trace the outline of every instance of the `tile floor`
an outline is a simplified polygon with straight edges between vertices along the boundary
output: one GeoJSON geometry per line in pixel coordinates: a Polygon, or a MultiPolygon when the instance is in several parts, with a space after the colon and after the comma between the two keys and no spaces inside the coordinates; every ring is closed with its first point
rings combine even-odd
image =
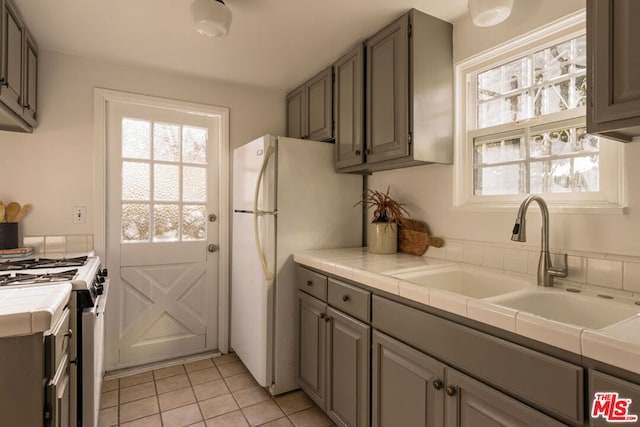
{"type": "Polygon", "coordinates": [[[254,426],[277,427],[320,427],[335,426],[330,420],[300,389],[274,398],[258,385],[234,353],[193,362],[158,369],[104,382],[99,421],[99,427],[180,427],[184,426],[203,427],[241,427],[254,426]]]}

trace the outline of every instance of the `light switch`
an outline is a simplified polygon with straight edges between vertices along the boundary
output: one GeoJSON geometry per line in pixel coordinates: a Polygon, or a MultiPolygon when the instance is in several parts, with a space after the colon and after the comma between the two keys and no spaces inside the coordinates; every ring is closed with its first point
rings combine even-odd
{"type": "Polygon", "coordinates": [[[86,206],[74,206],[72,209],[72,222],[75,224],[85,224],[86,222],[86,206]]]}

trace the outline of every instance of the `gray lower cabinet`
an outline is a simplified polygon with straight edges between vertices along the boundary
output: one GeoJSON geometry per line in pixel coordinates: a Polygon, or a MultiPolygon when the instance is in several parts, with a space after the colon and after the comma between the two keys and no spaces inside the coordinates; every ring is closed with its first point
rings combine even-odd
{"type": "Polygon", "coordinates": [[[329,66],[300,86],[286,95],[287,118],[287,137],[326,141],[333,139],[333,67],[329,66]]]}
{"type": "Polygon", "coordinates": [[[589,370],[588,390],[588,394],[590,401],[589,409],[590,421],[589,425],[593,427],[609,426],[614,422],[623,425],[635,425],[640,424],[640,384],[635,384],[625,380],[594,370],[589,370]],[[611,396],[611,393],[616,393],[615,399],[609,399],[603,395],[599,400],[595,393],[603,393],[611,396]],[[635,418],[635,423],[627,417],[635,418]]]}
{"type": "Polygon", "coordinates": [[[588,78],[587,111],[587,131],[623,141],[629,141],[636,136],[640,136],[640,74],[638,70],[640,66],[640,28],[637,24],[640,19],[640,2],[633,0],[587,0],[587,70],[588,78]]]}
{"type": "Polygon", "coordinates": [[[364,47],[361,43],[357,45],[333,64],[335,80],[334,87],[334,113],[335,127],[334,131],[335,147],[335,166],[338,171],[343,168],[361,165],[364,161],[364,47]]]}
{"type": "Polygon", "coordinates": [[[421,427],[442,426],[444,418],[444,364],[374,329],[373,335],[372,370],[372,426],[377,427],[388,426],[421,427]]]}
{"type": "Polygon", "coordinates": [[[369,293],[331,279],[327,285],[326,277],[299,266],[297,274],[299,305],[299,382],[301,387],[332,420],[337,426],[366,427],[370,425],[370,370],[371,328],[367,321],[369,313],[370,297],[369,293]],[[339,307],[330,305],[335,298],[339,298],[339,307]]]}

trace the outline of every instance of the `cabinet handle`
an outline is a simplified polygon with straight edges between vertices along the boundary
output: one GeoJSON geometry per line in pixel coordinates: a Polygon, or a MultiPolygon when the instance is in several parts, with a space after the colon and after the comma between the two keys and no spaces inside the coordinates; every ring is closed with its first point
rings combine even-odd
{"type": "Polygon", "coordinates": [[[371,152],[371,150],[370,149],[366,149],[365,152],[366,154],[370,154],[371,152]]]}
{"type": "Polygon", "coordinates": [[[24,108],[28,109],[26,110],[31,110],[31,108],[29,104],[25,105],[24,108]]]}
{"type": "Polygon", "coordinates": [[[440,380],[434,380],[433,383],[434,388],[437,390],[438,390],[442,389],[443,385],[443,382],[440,380]]]}
{"type": "Polygon", "coordinates": [[[360,155],[361,154],[361,150],[356,150],[355,153],[355,155],[360,155]]]}
{"type": "Polygon", "coordinates": [[[331,317],[327,315],[327,316],[324,317],[324,321],[327,322],[329,322],[331,319],[331,317]]]}
{"type": "Polygon", "coordinates": [[[446,390],[447,395],[452,396],[453,396],[456,394],[457,390],[455,386],[453,386],[449,385],[448,387],[447,385],[445,392],[446,390]]]}
{"type": "Polygon", "coordinates": [[[350,297],[349,296],[345,294],[345,295],[342,296],[342,301],[345,302],[349,301],[350,297]]]}
{"type": "Polygon", "coordinates": [[[320,313],[319,318],[321,319],[325,319],[326,316],[325,313],[320,313]]]}
{"type": "Polygon", "coordinates": [[[310,280],[307,280],[306,285],[308,286],[312,286],[313,284],[314,283],[310,280]]]}
{"type": "Polygon", "coordinates": [[[6,79],[4,78],[0,78],[0,86],[6,86],[4,87],[8,86],[8,83],[6,79]]]}

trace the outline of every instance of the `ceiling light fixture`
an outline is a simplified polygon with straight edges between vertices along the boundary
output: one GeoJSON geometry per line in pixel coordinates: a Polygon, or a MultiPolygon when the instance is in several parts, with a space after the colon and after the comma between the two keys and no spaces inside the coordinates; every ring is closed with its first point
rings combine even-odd
{"type": "Polygon", "coordinates": [[[472,18],[472,22],[477,26],[482,27],[492,26],[500,23],[510,16],[513,4],[513,0],[469,0],[468,3],[469,11],[472,18]]]}
{"type": "Polygon", "coordinates": [[[222,0],[194,0],[191,6],[191,11],[194,22],[194,27],[200,34],[212,37],[224,36],[228,34],[232,18],[231,10],[226,6],[222,0]]]}

